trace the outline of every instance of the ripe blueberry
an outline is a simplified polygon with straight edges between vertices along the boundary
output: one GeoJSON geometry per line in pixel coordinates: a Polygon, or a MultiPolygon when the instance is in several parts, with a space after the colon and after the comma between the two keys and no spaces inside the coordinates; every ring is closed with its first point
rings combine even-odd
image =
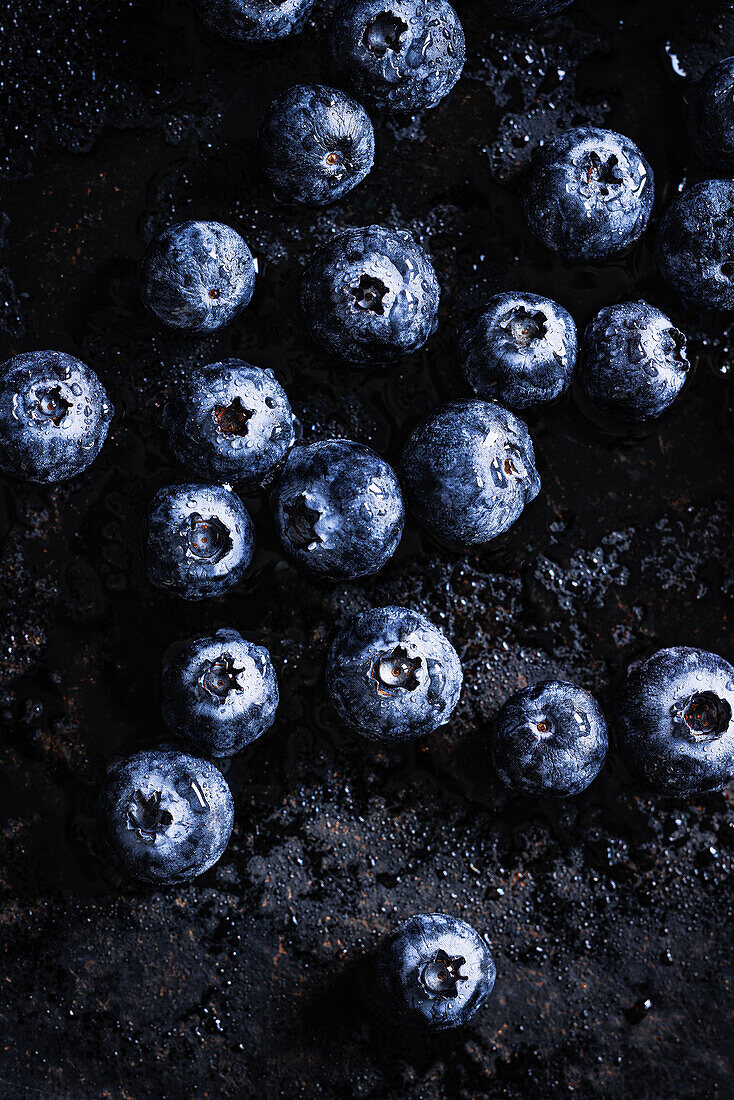
{"type": "Polygon", "coordinates": [[[223,37],[232,41],[253,46],[270,43],[298,33],[302,30],[313,8],[314,0],[197,0],[197,8],[202,19],[210,28],[223,37]]]}
{"type": "Polygon", "coordinates": [[[666,210],[660,222],[656,243],[657,259],[662,275],[674,290],[686,301],[705,308],[734,310],[734,179],[711,180],[696,184],[681,194],[666,210]]]}
{"type": "Polygon", "coordinates": [[[701,157],[713,168],[725,175],[734,172],[734,57],[728,57],[709,69],[694,92],[689,112],[689,132],[694,146],[701,157]]]}

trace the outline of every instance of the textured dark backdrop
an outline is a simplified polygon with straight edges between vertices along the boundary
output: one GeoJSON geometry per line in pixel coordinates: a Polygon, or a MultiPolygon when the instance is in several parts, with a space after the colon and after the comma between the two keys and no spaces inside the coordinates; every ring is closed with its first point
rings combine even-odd
{"type": "Polygon", "coordinates": [[[688,803],[646,796],[613,760],[584,796],[561,806],[507,798],[492,778],[486,751],[486,725],[501,701],[525,682],[563,674],[611,701],[629,660],[677,642],[711,648],[732,660],[732,320],[682,312],[654,271],[650,233],[625,261],[592,268],[560,264],[530,239],[520,216],[515,180],[539,135],[588,119],[622,130],[639,143],[657,173],[656,216],[681,184],[707,175],[691,153],[681,115],[686,88],[714,59],[734,51],[731,3],[577,1],[564,15],[528,33],[492,25],[481,0],[457,0],[470,49],[464,77],[447,102],[412,124],[379,126],[375,171],[345,202],[321,212],[276,209],[256,171],[252,138],[261,109],[294,79],[330,80],[324,30],[331,4],[320,4],[302,37],[268,53],[248,54],[202,29],[186,0],[16,0],[0,13],[1,222],[0,327],[5,355],[47,345],[77,354],[98,370],[119,409],[109,441],[89,474],[57,490],[3,483],[0,494],[2,937],[0,1095],[13,1098],[288,1097],[378,1100],[566,1096],[676,1100],[731,1095],[734,817],[731,792],[688,803]],[[465,394],[455,355],[457,327],[489,294],[509,286],[550,293],[584,325],[601,305],[635,293],[666,310],[689,335],[696,376],[674,411],[634,441],[604,437],[584,420],[572,399],[529,417],[544,485],[541,495],[495,552],[461,557],[438,551],[409,526],[395,561],[375,580],[334,586],[309,581],[280,559],[263,501],[251,499],[261,546],[250,578],[235,595],[198,605],[169,602],[146,586],[136,557],[140,511],[154,488],[180,475],[159,428],[164,371],[235,354],[275,370],[311,436],[340,433],[367,442],[394,461],[415,417],[444,399],[465,394]],[[224,768],[236,797],[236,829],[222,862],[194,885],[158,892],[121,883],[95,855],[93,809],[107,759],[161,739],[158,680],[162,652],[174,638],[232,625],[272,648],[284,699],[276,729],[224,768]],[[297,309],[299,274],[314,245],[342,226],[373,221],[408,227],[432,253],[443,291],[440,329],[428,348],[388,373],[346,371],[309,347],[297,309]],[[411,748],[382,751],[343,732],[326,703],[321,681],[325,641],[349,613],[380,601],[416,605],[449,632],[465,664],[466,690],[452,725],[411,748]],[[355,994],[361,961],[384,932],[413,911],[452,911],[486,932],[494,943],[499,973],[494,998],[468,1029],[434,1038],[389,1035],[372,1024],[355,994]],[[185,216],[218,218],[238,228],[259,258],[261,273],[252,304],[233,327],[204,340],[165,331],[141,311],[135,265],[151,233],[185,216]]]}

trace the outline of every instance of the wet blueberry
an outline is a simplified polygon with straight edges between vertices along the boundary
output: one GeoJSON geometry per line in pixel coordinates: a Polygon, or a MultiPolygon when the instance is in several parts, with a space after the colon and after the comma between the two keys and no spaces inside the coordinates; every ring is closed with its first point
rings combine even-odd
{"type": "Polygon", "coordinates": [[[400,742],[428,734],[448,721],[459,699],[462,682],[462,668],[457,652],[442,632],[420,613],[401,607],[389,606],[369,610],[356,616],[334,639],[327,662],[326,682],[329,695],[345,724],[366,738],[379,741],[400,742]]]}
{"type": "Polygon", "coordinates": [[[519,517],[525,506],[537,496],[540,486],[531,440],[524,422],[500,406],[479,400],[451,403],[432,413],[410,436],[402,457],[401,478],[408,505],[418,520],[442,542],[466,546],[488,542],[508,529],[519,517]]]}
{"type": "Polygon", "coordinates": [[[412,112],[434,107],[450,92],[460,77],[466,57],[464,32],[456,12],[445,0],[342,0],[334,15],[331,30],[332,54],[336,68],[351,85],[360,100],[383,109],[399,113],[412,112]]]}
{"type": "Polygon", "coordinates": [[[577,350],[576,326],[570,314],[561,306],[549,299],[535,294],[514,292],[499,294],[490,299],[480,313],[466,327],[460,339],[460,351],[463,373],[478,396],[494,400],[507,407],[519,409],[556,399],[569,387],[576,364],[577,350]]]}
{"type": "Polygon", "coordinates": [[[228,359],[221,362],[191,368],[181,377],[172,382],[164,414],[164,422],[174,454],[187,468],[203,476],[234,482],[261,483],[283,460],[295,438],[293,414],[286,394],[271,372],[237,359],[228,359]]]}
{"type": "Polygon", "coordinates": [[[375,142],[372,124],[366,111],[356,100],[337,89],[316,85],[299,85],[289,89],[272,102],[261,121],[259,131],[259,162],[277,197],[282,202],[323,206],[340,199],[365,178],[373,167],[375,142]]]}
{"type": "Polygon", "coordinates": [[[520,23],[532,23],[556,14],[571,4],[574,0],[489,0],[487,7],[488,13],[493,17],[505,18],[520,23]]]}
{"type": "Polygon", "coordinates": [[[188,600],[197,600],[221,594],[236,585],[244,574],[252,558],[255,540],[253,525],[245,506],[235,494],[221,486],[194,483],[164,487],[155,494],[148,511],[145,527],[145,548],[149,580],[156,586],[188,600]]]}
{"type": "Polygon", "coordinates": [[[108,771],[100,803],[100,824],[105,841],[114,858],[131,877],[158,884],[180,883],[202,874],[219,860],[228,843],[233,825],[233,800],[227,781],[213,764],[173,749],[143,751],[113,764],[108,771]]]}
{"type": "Polygon", "coordinates": [[[313,8],[314,0],[197,0],[197,8],[202,19],[212,30],[229,40],[248,45],[259,45],[274,42],[298,33],[302,30],[313,8]]]}
{"type": "Polygon", "coordinates": [[[165,723],[172,732],[192,743],[197,750],[209,756],[220,757],[232,755],[261,736],[273,724],[279,700],[278,684],[268,651],[243,639],[236,630],[220,629],[212,636],[177,642],[165,654],[162,675],[162,710],[165,723]]]}
{"type": "Polygon", "coordinates": [[[78,359],[59,351],[34,351],[15,356],[0,367],[0,470],[27,481],[54,483],[67,480],[83,472],[97,457],[106,438],[114,408],[95,372],[78,359]]]}
{"type": "Polygon", "coordinates": [[[276,527],[285,550],[299,563],[314,573],[327,577],[349,579],[376,573],[392,556],[400,540],[404,519],[404,508],[399,484],[393,469],[370,448],[348,440],[337,439],[297,445],[290,452],[282,475],[275,485],[271,499],[276,527]]]}
{"type": "Polygon", "coordinates": [[[734,309],[734,179],[702,181],[683,192],[666,210],[660,222],[656,244],[658,265],[664,278],[683,299],[693,304],[707,308],[729,310],[734,309]]]}
{"type": "Polygon", "coordinates": [[[604,765],[608,748],[607,724],[598,702],[590,693],[566,681],[546,681],[526,688],[513,695],[498,712],[491,729],[491,747],[494,766],[501,781],[513,791],[539,796],[567,797],[579,794],[593,781],[604,765]]]}
{"type": "Polygon", "coordinates": [[[677,796],[693,796],[724,788],[734,777],[734,667],[718,655],[689,647],[675,647],[661,650],[630,668],[618,700],[616,717],[619,751],[630,768],[651,787],[677,796]]]}
{"type": "Polygon", "coordinates": [[[340,359],[355,364],[383,363],[419,349],[436,329],[440,288],[428,256],[407,232],[379,226],[347,229],[317,249],[306,270],[302,281],[301,302],[307,324],[314,340],[340,359]]]}
{"type": "Polygon", "coordinates": [[[713,168],[725,174],[734,172],[734,57],[728,57],[709,69],[693,94],[688,120],[691,139],[699,155],[713,168]]]}
{"type": "Polygon", "coordinates": [[[653,174],[650,166],[638,148],[629,138],[611,131],[580,126],[566,131],[539,149],[528,170],[523,191],[523,206],[530,229],[547,247],[571,261],[596,262],[617,254],[638,239],[646,228],[652,207],[654,194],[653,174]]]}
{"type": "Polygon", "coordinates": [[[249,303],[254,289],[256,267],[251,252],[244,240],[230,227],[218,222],[186,221],[171,226],[151,241],[141,261],[140,286],[142,300],[161,322],[172,327],[196,333],[212,332],[227,325],[236,318],[249,303]]]}
{"type": "Polygon", "coordinates": [[[496,968],[493,957],[485,941],[473,927],[456,917],[436,913],[413,916],[391,933],[379,948],[376,967],[376,1007],[393,1022],[422,1029],[443,1030],[466,1025],[489,997],[495,984],[496,968]]]}

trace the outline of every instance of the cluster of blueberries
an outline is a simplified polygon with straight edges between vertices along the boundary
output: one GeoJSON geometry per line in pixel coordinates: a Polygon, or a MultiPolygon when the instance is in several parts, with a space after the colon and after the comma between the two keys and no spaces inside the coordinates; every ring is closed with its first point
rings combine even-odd
{"type": "MultiPolygon", "coordinates": [[[[235,358],[191,369],[170,395],[163,417],[173,453],[195,480],[159,489],[148,508],[144,538],[149,581],[189,601],[221,595],[238,583],[252,560],[255,536],[248,510],[230,486],[268,490],[276,529],[286,554],[317,578],[352,579],[374,574],[391,558],[401,538],[406,506],[433,537],[448,547],[482,546],[507,530],[541,489],[530,434],[514,410],[557,400],[577,375],[590,409],[625,423],[657,418],[677,399],[689,372],[685,338],[659,310],[642,301],[604,307],[584,332],[580,353],[575,321],[561,305],[537,294],[507,291],[492,298],[458,338],[462,369],[477,398],[453,402],[433,412],[410,436],[397,473],[370,448],[343,438],[304,443],[286,394],[271,372],[235,358]]],[[[233,826],[233,796],[220,770],[207,759],[232,756],[271,728],[279,705],[278,684],[269,653],[228,628],[211,636],[178,642],[163,658],[163,717],[168,730],[198,755],[170,747],[137,753],[110,766],[102,798],[101,823],[107,845],[129,874],[155,884],[183,882],[207,870],[222,856],[233,826]]],[[[358,368],[387,362],[420,349],[436,329],[440,288],[427,254],[407,232],[376,225],[346,229],[315,251],[303,275],[301,302],[312,338],[333,356],[358,368]]],[[[633,666],[617,701],[614,722],[620,752],[634,773],[662,792],[692,796],[722,788],[734,775],[734,668],[716,654],[676,646],[633,666]]],[[[327,690],[346,727],[369,739],[393,744],[424,736],[449,721],[461,695],[462,663],[441,630],[414,609],[375,607],[357,616],[334,640],[327,659],[327,690]]],[[[625,250],[645,231],[653,203],[653,171],[632,140],[610,131],[578,126],[541,147],[524,181],[523,204],[530,231],[568,261],[598,262],[625,250]]],[[[465,57],[464,30],[447,0],[343,0],[334,17],[331,42],[337,67],[362,101],[376,111],[411,112],[435,106],[459,80],[465,57]]],[[[0,469],[22,479],[52,484],[79,475],[97,457],[106,437],[114,409],[94,371],[69,354],[36,350],[6,362],[0,380],[0,469]]],[[[375,145],[371,119],[360,102],[338,89],[301,84],[277,98],[263,117],[259,137],[260,161],[279,202],[322,206],[343,196],[371,171],[375,145]]],[[[496,774],[510,790],[539,797],[576,795],[591,783],[605,764],[609,741],[606,718],[594,696],[567,681],[546,681],[517,692],[498,712],[489,735],[496,774]]],[[[444,914],[416,915],[387,938],[379,953],[374,986],[394,1020],[439,1029],[466,1022],[492,991],[496,968],[486,942],[470,925],[444,914]]],[[[150,243],[140,266],[141,299],[162,323],[192,333],[210,333],[233,321],[251,300],[257,267],[245,240],[224,223],[191,221],[173,225],[150,243]]],[[[656,246],[661,273],[686,301],[707,307],[734,308],[734,180],[707,180],[680,194],[662,217],[656,246]]],[[[314,0],[198,0],[205,23],[228,38],[250,44],[275,40],[302,29],[314,0]]],[[[690,113],[691,135],[704,160],[725,172],[734,171],[734,57],[712,68],[698,88],[690,113]]],[[[528,21],[558,11],[570,0],[506,0],[492,4],[495,13],[528,21]]]]}

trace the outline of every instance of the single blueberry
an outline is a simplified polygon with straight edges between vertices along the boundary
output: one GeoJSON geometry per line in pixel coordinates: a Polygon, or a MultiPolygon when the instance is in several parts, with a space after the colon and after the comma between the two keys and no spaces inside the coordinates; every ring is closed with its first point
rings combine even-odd
{"type": "Polygon", "coordinates": [[[260,737],[274,722],[279,700],[278,684],[268,651],[243,639],[236,630],[220,629],[212,636],[177,642],[165,653],[162,676],[162,710],[164,722],[173,733],[190,741],[197,750],[214,757],[230,756],[260,737]]]}
{"type": "Polygon", "coordinates": [[[598,412],[632,422],[658,418],[675,400],[685,383],[690,366],[686,353],[686,339],[664,313],[642,301],[603,307],[585,330],[583,355],[579,378],[591,405],[598,412]]]}
{"type": "Polygon", "coordinates": [[[391,933],[379,948],[376,967],[376,1005],[392,1022],[423,1029],[444,1030],[465,1025],[490,996],[496,979],[496,966],[489,948],[480,934],[467,923],[449,915],[435,913],[413,916],[391,933]]]}
{"type": "Polygon", "coordinates": [[[451,91],[461,75],[466,55],[464,32],[457,14],[446,0],[343,0],[335,12],[331,27],[332,54],[336,68],[351,85],[361,101],[395,113],[410,113],[434,107],[451,91]]]}
{"type": "Polygon", "coordinates": [[[506,292],[494,296],[464,330],[459,343],[463,373],[478,396],[494,400],[503,405],[518,409],[554,400],[568,389],[575,369],[577,353],[577,331],[572,317],[563,307],[547,298],[532,293],[506,292]]]}
{"type": "Polygon", "coordinates": [[[658,651],[646,660],[632,665],[618,699],[616,723],[620,753],[630,768],[650,786],[665,793],[681,796],[694,796],[724,788],[734,777],[734,667],[718,655],[694,648],[674,647],[658,651]]]}
{"type": "Polygon", "coordinates": [[[508,529],[519,517],[525,506],[537,496],[540,486],[531,440],[524,422],[499,405],[478,400],[451,403],[438,409],[413,431],[404,450],[401,465],[401,479],[409,507],[420,522],[442,542],[467,546],[488,542],[508,529]]]}
{"type": "Polygon", "coordinates": [[[329,695],[345,724],[368,739],[386,742],[401,742],[428,734],[448,721],[459,700],[463,678],[461,663],[454,648],[442,632],[420,613],[402,607],[388,606],[369,610],[358,615],[334,639],[327,662],[326,681],[329,695]]]}
{"type": "Polygon", "coordinates": [[[526,688],[514,694],[498,712],[491,729],[491,748],[494,767],[501,781],[511,790],[537,796],[567,797],[579,794],[596,778],[605,763],[608,747],[607,725],[599,704],[590,693],[566,681],[546,681],[526,688]]]}
{"type": "Polygon", "coordinates": [[[174,749],[144,751],[115,763],[108,770],[100,805],[100,823],[104,838],[115,859],[131,877],[157,884],[180,883],[202,874],[220,859],[229,841],[234,817],[233,801],[229,786],[219,770],[210,763],[174,749]]]}
{"type": "Polygon", "coordinates": [[[440,288],[428,256],[407,232],[379,226],[346,229],[317,250],[307,267],[302,281],[301,302],[307,325],[314,340],[342,360],[360,365],[386,362],[420,349],[436,329],[440,288]]]}
{"type": "Polygon", "coordinates": [[[158,490],[150,504],[145,525],[145,547],[149,579],[156,586],[189,600],[197,600],[221,594],[236,585],[244,574],[253,556],[255,539],[252,521],[242,501],[232,492],[221,486],[194,483],[170,486],[158,490]]]}
{"type": "Polygon", "coordinates": [[[375,573],[393,556],[401,537],[404,520],[404,507],[399,484],[393,469],[370,448],[349,440],[334,439],[296,445],[290,452],[281,477],[275,484],[271,498],[276,528],[285,550],[299,563],[314,573],[330,578],[351,579],[375,573]]]}
{"type": "Polygon", "coordinates": [[[195,333],[208,333],[224,327],[236,318],[249,303],[254,289],[256,266],[247,244],[233,229],[219,222],[187,221],[172,225],[151,241],[141,261],[140,288],[143,302],[165,325],[195,333]]]}
{"type": "Polygon", "coordinates": [[[50,350],[19,354],[0,366],[0,470],[24,480],[45,483],[61,482],[80,474],[96,459],[106,438],[114,408],[95,372],[78,359],[62,352],[50,350]]]}
{"type": "Polygon", "coordinates": [[[523,206],[530,229],[544,245],[571,261],[596,262],[617,254],[637,240],[646,228],[653,204],[654,184],[652,169],[638,148],[629,138],[611,131],[586,126],[565,131],[539,149],[528,170],[523,189],[523,206]]]}
{"type": "Polygon", "coordinates": [[[508,19],[520,23],[532,23],[556,14],[570,5],[574,0],[489,0],[487,7],[489,16],[508,19]]]}
{"type": "Polygon", "coordinates": [[[734,173],[734,57],[728,57],[710,68],[694,91],[688,117],[689,131],[693,145],[702,159],[715,169],[724,173],[734,173]]]}
{"type": "Polygon", "coordinates": [[[216,479],[259,484],[282,462],[295,438],[294,417],[286,394],[271,372],[249,364],[239,359],[228,359],[224,361],[189,369],[185,376],[172,383],[164,413],[164,425],[168,432],[172,450],[181,463],[198,474],[216,479]]]}
{"type": "Polygon", "coordinates": [[[314,0],[197,0],[197,8],[204,23],[211,29],[228,40],[252,46],[268,44],[298,33],[302,30],[313,8],[314,0]]]}
{"type": "Polygon", "coordinates": [[[273,188],[276,198],[282,202],[323,206],[340,199],[365,178],[373,167],[375,143],[373,126],[366,111],[357,101],[340,90],[318,85],[298,85],[287,90],[272,102],[261,121],[259,129],[259,161],[273,188]]]}
{"type": "Polygon", "coordinates": [[[734,310],[734,179],[704,180],[683,192],[666,210],[660,222],[656,242],[657,260],[662,276],[685,301],[705,308],[734,310]]]}

